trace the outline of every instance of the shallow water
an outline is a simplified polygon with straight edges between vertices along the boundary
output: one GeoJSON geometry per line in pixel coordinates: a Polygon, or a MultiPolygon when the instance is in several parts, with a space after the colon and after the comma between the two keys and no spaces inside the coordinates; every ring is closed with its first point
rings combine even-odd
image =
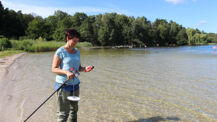
{"type": "MultiPolygon", "coordinates": [[[[80,50],[81,54],[81,60],[83,65],[95,65],[94,71],[87,73],[81,73],[80,78],[81,82],[80,87],[80,97],[78,122],[145,122],[172,121],[212,122],[217,121],[217,52],[213,51],[212,46],[198,46],[194,47],[157,48],[135,49],[102,49],[80,50]]],[[[3,78],[1,78],[0,85],[1,94],[0,99],[0,122],[18,122],[23,120],[49,96],[53,91],[54,86],[55,74],[51,73],[51,65],[54,52],[46,53],[27,54],[16,61],[8,70],[3,78]]],[[[56,105],[54,96],[40,109],[29,119],[29,122],[55,122],[55,117],[56,105]]]]}

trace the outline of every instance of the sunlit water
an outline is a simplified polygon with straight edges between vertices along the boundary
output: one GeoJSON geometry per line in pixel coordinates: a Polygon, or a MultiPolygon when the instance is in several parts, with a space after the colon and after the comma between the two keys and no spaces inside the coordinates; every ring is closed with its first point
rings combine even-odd
{"type": "MultiPolygon", "coordinates": [[[[80,96],[81,100],[79,103],[78,122],[150,122],[167,121],[212,122],[217,121],[217,52],[213,51],[212,46],[199,46],[195,47],[156,48],[136,49],[102,49],[80,50],[81,54],[81,62],[83,66],[94,65],[95,69],[91,72],[87,73],[81,73],[80,78],[81,82],[80,87],[80,96]]],[[[54,52],[46,53],[26,54],[15,62],[8,70],[0,82],[0,88],[1,92],[0,101],[0,122],[19,122],[23,120],[35,109],[53,92],[55,76],[51,71],[52,60],[54,52]]],[[[28,122],[56,122],[56,96],[54,96],[33,115],[28,122]]]]}

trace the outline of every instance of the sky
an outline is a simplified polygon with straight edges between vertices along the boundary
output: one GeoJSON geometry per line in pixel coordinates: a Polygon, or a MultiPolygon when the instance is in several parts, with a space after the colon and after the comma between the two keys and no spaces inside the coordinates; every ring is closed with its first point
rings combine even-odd
{"type": "Polygon", "coordinates": [[[99,14],[115,12],[119,14],[123,14],[129,16],[140,17],[144,16],[153,23],[156,19],[165,19],[169,22],[171,20],[176,22],[182,25],[187,28],[197,28],[202,31],[209,32],[217,33],[217,0],[0,0],[5,8],[12,9],[16,11],[20,10],[24,13],[28,14],[29,13],[34,13],[41,16],[45,18],[51,15],[53,15],[56,10],[60,10],[66,12],[72,16],[75,12],[83,12],[89,15],[95,15],[99,14]]]}

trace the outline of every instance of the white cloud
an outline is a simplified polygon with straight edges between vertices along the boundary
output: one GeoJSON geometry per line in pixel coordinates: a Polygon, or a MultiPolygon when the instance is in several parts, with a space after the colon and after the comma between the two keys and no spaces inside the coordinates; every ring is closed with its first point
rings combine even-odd
{"type": "Polygon", "coordinates": [[[23,14],[24,13],[28,14],[30,13],[34,13],[43,17],[47,17],[51,15],[53,15],[56,10],[60,10],[68,13],[69,14],[74,14],[76,12],[82,12],[91,14],[91,13],[95,14],[96,13],[115,12],[121,14],[131,14],[131,13],[125,10],[116,9],[108,8],[101,8],[85,6],[79,7],[62,8],[60,7],[45,7],[30,5],[15,3],[10,2],[3,0],[2,1],[2,3],[5,9],[7,6],[7,8],[12,9],[16,11],[21,10],[23,14]]]}
{"type": "Polygon", "coordinates": [[[207,23],[207,20],[200,20],[200,22],[196,24],[194,24],[198,27],[199,26],[207,23]]]}
{"type": "Polygon", "coordinates": [[[202,24],[207,23],[207,21],[205,20],[200,20],[201,25],[202,24]]]}
{"type": "MultiPolygon", "coordinates": [[[[176,5],[177,4],[185,3],[189,0],[165,0],[165,1],[176,5]]],[[[190,0],[188,1],[196,2],[198,0],[190,0]]]]}
{"type": "Polygon", "coordinates": [[[175,4],[184,3],[186,1],[184,0],[166,0],[166,2],[169,2],[175,4]]]}

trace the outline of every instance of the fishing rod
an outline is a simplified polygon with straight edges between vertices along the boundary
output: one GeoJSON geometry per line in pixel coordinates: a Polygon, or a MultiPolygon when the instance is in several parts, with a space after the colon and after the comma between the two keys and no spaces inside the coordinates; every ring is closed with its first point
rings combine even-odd
{"type": "Polygon", "coordinates": [[[36,108],[35,111],[34,111],[22,122],[26,122],[38,109],[50,99],[53,95],[63,87],[68,80],[67,80],[65,81],[64,82],[64,83],[50,95],[41,105],[38,105],[40,106],[36,108]]]}
{"type": "MultiPolygon", "coordinates": [[[[40,106],[36,108],[23,122],[27,122],[27,121],[37,110],[49,100],[52,96],[64,86],[69,79],[68,79],[64,81],[62,85],[51,94],[44,102],[39,105],[40,106]]],[[[74,95],[74,93],[73,94],[73,96],[69,96],[68,99],[72,101],[79,101],[80,99],[78,96],[77,99],[74,95]]],[[[78,72],[74,71],[74,68],[69,69],[71,70],[71,71],[75,76],[76,77],[77,77],[81,74],[78,72]]],[[[90,66],[86,68],[85,71],[86,72],[87,72],[93,69],[94,67],[95,66],[90,66]]],[[[73,80],[73,92],[74,92],[74,79],[73,80]]]]}

